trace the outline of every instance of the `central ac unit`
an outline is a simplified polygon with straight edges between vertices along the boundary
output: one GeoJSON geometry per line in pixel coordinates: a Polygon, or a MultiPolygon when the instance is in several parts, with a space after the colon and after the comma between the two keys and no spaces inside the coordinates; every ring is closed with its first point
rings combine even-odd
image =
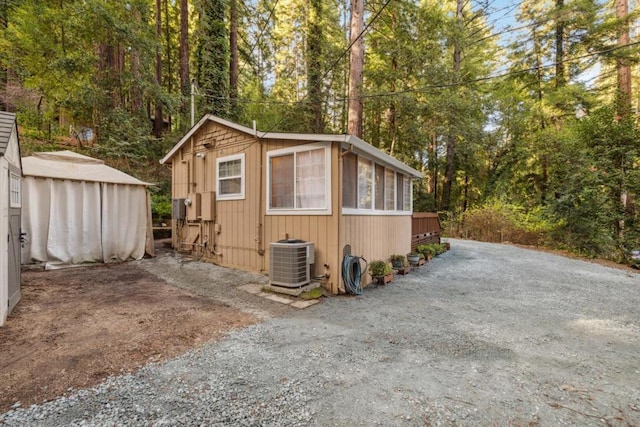
{"type": "Polygon", "coordinates": [[[288,241],[281,241],[270,244],[270,267],[269,272],[270,284],[287,287],[299,287],[310,283],[311,279],[310,265],[314,263],[314,243],[297,240],[292,240],[288,241]]]}

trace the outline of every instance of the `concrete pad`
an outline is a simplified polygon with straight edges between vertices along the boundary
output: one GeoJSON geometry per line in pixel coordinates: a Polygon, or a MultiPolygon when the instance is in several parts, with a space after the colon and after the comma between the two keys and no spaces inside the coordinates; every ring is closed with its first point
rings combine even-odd
{"type": "Polygon", "coordinates": [[[272,301],[273,301],[284,304],[289,304],[293,301],[290,299],[271,294],[267,294],[263,297],[272,301]]]}
{"type": "Polygon", "coordinates": [[[317,288],[321,286],[320,282],[312,282],[308,284],[297,288],[291,288],[269,284],[264,286],[263,288],[272,292],[274,292],[294,296],[298,296],[302,293],[317,288]]]}
{"type": "Polygon", "coordinates": [[[304,300],[292,302],[290,305],[293,307],[301,309],[307,308],[320,302],[320,300],[316,299],[312,299],[314,300],[304,300]]]}
{"type": "Polygon", "coordinates": [[[240,286],[237,288],[251,294],[257,295],[257,294],[261,293],[264,285],[256,284],[248,284],[240,286]]]}

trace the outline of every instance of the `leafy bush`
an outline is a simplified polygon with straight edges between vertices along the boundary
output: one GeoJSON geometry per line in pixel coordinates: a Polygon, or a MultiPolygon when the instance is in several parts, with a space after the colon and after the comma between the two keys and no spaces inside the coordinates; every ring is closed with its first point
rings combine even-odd
{"type": "Polygon", "coordinates": [[[490,242],[509,242],[528,245],[541,245],[548,240],[549,233],[556,229],[557,225],[546,219],[542,208],[538,207],[528,210],[520,206],[503,202],[499,200],[492,200],[480,206],[471,209],[464,213],[461,222],[461,237],[490,242]]]}
{"type": "Polygon", "coordinates": [[[372,277],[378,277],[387,275],[391,274],[392,270],[391,266],[386,262],[379,260],[375,260],[370,262],[368,266],[369,272],[372,277]]]}
{"type": "Polygon", "coordinates": [[[172,204],[171,200],[169,196],[165,194],[155,194],[151,193],[151,201],[152,215],[154,222],[159,222],[163,220],[167,220],[171,219],[172,213],[172,204]]]}
{"type": "Polygon", "coordinates": [[[438,244],[432,243],[434,244],[428,244],[418,245],[416,248],[416,252],[417,252],[425,257],[429,256],[433,257],[440,254],[446,252],[446,245],[442,244],[438,244]]]}
{"type": "Polygon", "coordinates": [[[416,248],[416,252],[422,254],[425,258],[429,256],[432,257],[436,255],[436,250],[433,244],[421,244],[423,245],[418,245],[416,248]]]}

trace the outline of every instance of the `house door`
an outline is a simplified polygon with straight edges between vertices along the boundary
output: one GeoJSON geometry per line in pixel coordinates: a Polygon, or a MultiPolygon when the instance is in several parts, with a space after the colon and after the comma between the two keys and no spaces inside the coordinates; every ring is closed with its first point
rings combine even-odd
{"type": "Polygon", "coordinates": [[[20,287],[21,257],[20,227],[21,221],[21,212],[20,208],[9,208],[9,234],[8,257],[8,289],[9,301],[8,312],[10,313],[20,299],[21,295],[20,287]]]}

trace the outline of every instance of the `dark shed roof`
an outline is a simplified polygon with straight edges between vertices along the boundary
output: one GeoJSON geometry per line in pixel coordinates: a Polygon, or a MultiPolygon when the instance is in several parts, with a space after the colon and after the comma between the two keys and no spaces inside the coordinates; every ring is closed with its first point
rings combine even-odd
{"type": "Polygon", "coordinates": [[[8,146],[12,131],[13,132],[16,119],[16,114],[14,113],[4,112],[0,111],[0,156],[4,155],[8,146]]]}

